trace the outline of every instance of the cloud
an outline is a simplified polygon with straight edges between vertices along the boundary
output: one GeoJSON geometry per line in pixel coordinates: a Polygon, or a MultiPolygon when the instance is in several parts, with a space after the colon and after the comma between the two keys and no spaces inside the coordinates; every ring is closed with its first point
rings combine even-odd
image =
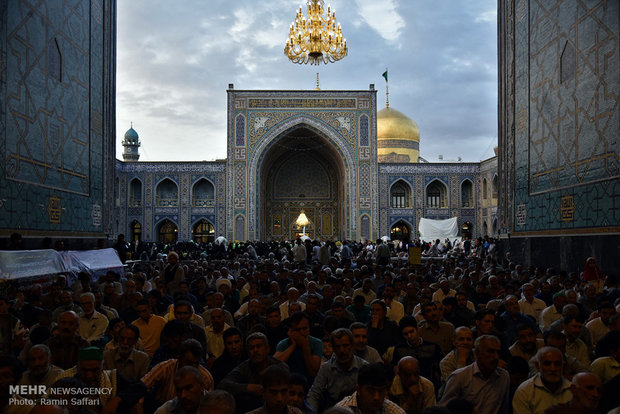
{"type": "Polygon", "coordinates": [[[210,0],[207,14],[204,1],[134,0],[118,2],[117,114],[117,154],[120,159],[122,137],[132,120],[143,144],[141,150],[143,160],[199,160],[227,157],[227,86],[232,82],[235,89],[288,90],[314,90],[318,71],[322,90],[367,90],[370,84],[376,84],[378,110],[385,104],[385,83],[381,75],[387,65],[390,73],[390,105],[415,120],[421,129],[421,156],[434,161],[440,153],[449,158],[477,161],[497,134],[497,70],[495,9],[497,0],[420,2],[389,0],[379,2],[375,0],[330,0],[349,46],[349,54],[342,61],[322,66],[296,65],[286,59],[283,50],[289,26],[301,4],[306,14],[305,0],[234,0],[210,0]]]}
{"type": "Polygon", "coordinates": [[[371,0],[357,0],[356,3],[359,10],[360,17],[375,31],[386,40],[391,42],[395,42],[399,39],[401,31],[405,26],[405,21],[399,13],[398,13],[395,0],[385,0],[381,1],[371,0]]]}

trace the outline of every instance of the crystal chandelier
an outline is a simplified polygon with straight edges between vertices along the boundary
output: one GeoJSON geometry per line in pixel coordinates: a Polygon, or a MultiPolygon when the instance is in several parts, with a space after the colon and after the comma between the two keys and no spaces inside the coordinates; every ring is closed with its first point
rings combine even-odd
{"type": "Polygon", "coordinates": [[[301,5],[296,15],[295,21],[291,24],[289,36],[284,51],[285,55],[294,63],[316,65],[338,61],[347,55],[346,39],[343,38],[340,25],[336,23],[335,11],[328,6],[327,15],[323,17],[324,9],[324,0],[307,0],[307,12],[308,18],[304,18],[301,5]]]}

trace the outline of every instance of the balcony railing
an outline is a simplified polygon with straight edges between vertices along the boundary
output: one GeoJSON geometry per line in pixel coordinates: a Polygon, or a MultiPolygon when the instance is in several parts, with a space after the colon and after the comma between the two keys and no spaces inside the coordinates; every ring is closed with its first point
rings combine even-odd
{"type": "Polygon", "coordinates": [[[173,198],[156,198],[156,205],[159,207],[177,207],[178,205],[178,200],[177,198],[171,199],[173,198]]]}
{"type": "Polygon", "coordinates": [[[195,207],[211,207],[215,206],[215,200],[213,199],[194,199],[192,202],[192,206],[195,207]]]}

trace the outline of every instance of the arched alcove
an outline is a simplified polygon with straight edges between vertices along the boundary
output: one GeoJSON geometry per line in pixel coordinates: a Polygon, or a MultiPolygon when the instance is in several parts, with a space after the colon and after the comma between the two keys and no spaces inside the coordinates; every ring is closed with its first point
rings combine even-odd
{"type": "Polygon", "coordinates": [[[156,206],[161,207],[178,207],[178,187],[176,183],[170,179],[166,178],[159,183],[156,188],[156,206]]]}
{"type": "Polygon", "coordinates": [[[461,185],[461,208],[474,208],[474,198],[473,183],[469,179],[465,179],[461,185]]]}
{"type": "Polygon", "coordinates": [[[209,180],[202,178],[195,183],[192,188],[192,206],[197,207],[204,207],[211,206],[215,205],[215,189],[213,184],[209,180]]]}
{"type": "Polygon", "coordinates": [[[311,128],[301,125],[282,134],[266,151],[262,160],[259,175],[260,189],[259,194],[263,195],[261,202],[261,227],[266,239],[282,240],[295,238],[301,230],[294,225],[302,209],[312,225],[305,230],[311,237],[324,240],[339,239],[343,238],[342,224],[344,220],[343,199],[344,195],[345,175],[343,163],[338,153],[321,133],[311,128]]]}
{"type": "Polygon", "coordinates": [[[178,239],[178,229],[177,225],[168,219],[164,219],[157,227],[158,235],[158,241],[162,243],[175,243],[178,239]]]}
{"type": "Polygon", "coordinates": [[[448,206],[447,199],[447,194],[448,192],[445,184],[439,180],[435,179],[426,188],[426,206],[429,208],[444,208],[448,206]]]}
{"type": "Polygon", "coordinates": [[[412,193],[410,185],[402,179],[396,181],[390,188],[390,206],[393,208],[411,208],[411,195],[412,193]]]}
{"type": "Polygon", "coordinates": [[[129,189],[129,207],[140,207],[142,204],[142,184],[141,180],[137,178],[133,178],[130,182],[129,189]]]}

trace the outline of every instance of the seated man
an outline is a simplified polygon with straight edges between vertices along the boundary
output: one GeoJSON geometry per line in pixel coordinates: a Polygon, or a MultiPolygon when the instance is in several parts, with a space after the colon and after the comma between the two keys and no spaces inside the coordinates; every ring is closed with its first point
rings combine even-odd
{"type": "Polygon", "coordinates": [[[519,325],[517,328],[517,340],[509,349],[512,356],[517,356],[522,358],[526,361],[529,361],[544,344],[544,339],[540,338],[536,338],[534,331],[530,325],[519,325]]]}
{"type": "Polygon", "coordinates": [[[356,322],[350,325],[350,329],[353,335],[354,354],[371,364],[383,362],[378,352],[373,348],[367,345],[368,341],[367,339],[368,327],[364,323],[356,322]]]}
{"type": "Polygon", "coordinates": [[[302,375],[294,373],[290,376],[288,395],[288,404],[301,410],[303,414],[315,414],[316,410],[306,401],[306,396],[308,393],[308,383],[302,375]]]}
{"type": "Polygon", "coordinates": [[[65,311],[59,317],[59,325],[58,323],[59,332],[57,336],[53,336],[44,342],[50,349],[54,364],[62,369],[69,369],[76,365],[78,358],[78,352],[80,348],[88,347],[88,342],[77,333],[78,325],[78,317],[76,313],[72,311],[65,311]]]}
{"type": "Polygon", "coordinates": [[[244,348],[243,336],[238,328],[232,327],[227,329],[222,333],[225,349],[221,356],[216,359],[213,364],[211,370],[216,387],[223,378],[247,358],[244,348]]]}
{"type": "Polygon", "coordinates": [[[51,364],[51,352],[48,346],[43,344],[38,344],[30,348],[27,355],[28,370],[23,374],[19,385],[44,385],[49,388],[62,371],[60,368],[51,364]]]}
{"type": "MultiPolygon", "coordinates": [[[[58,380],[65,378],[73,377],[84,383],[87,388],[108,389],[108,392],[99,394],[96,398],[98,401],[99,409],[88,403],[89,409],[99,411],[103,408],[112,410],[107,412],[129,412],[145,394],[146,390],[144,386],[141,382],[129,382],[118,373],[116,369],[110,370],[103,370],[103,349],[96,347],[87,347],[79,350],[78,357],[78,362],[76,366],[61,373],[57,379],[58,380]]],[[[78,396],[75,398],[90,399],[90,396],[78,396]]],[[[86,405],[86,403],[76,404],[79,405],[86,405]]]]}
{"type": "Polygon", "coordinates": [[[478,413],[483,414],[505,414],[509,412],[510,397],[509,393],[510,379],[508,372],[498,366],[500,359],[501,343],[497,337],[490,335],[482,335],[475,340],[475,351],[476,361],[468,366],[458,369],[451,374],[447,381],[444,393],[439,405],[445,406],[453,400],[461,397],[474,404],[478,413]]]}
{"type": "Polygon", "coordinates": [[[440,361],[440,366],[442,383],[445,383],[450,375],[457,369],[462,368],[474,362],[473,343],[474,345],[473,332],[467,327],[461,326],[455,330],[454,348],[440,361]]]}
{"type": "MultiPolygon", "coordinates": [[[[106,316],[95,310],[95,298],[93,293],[87,292],[80,295],[80,304],[83,310],[83,312],[79,315],[78,330],[79,335],[91,344],[101,341],[105,332],[109,322],[106,316]]],[[[103,347],[104,343],[101,344],[103,347]]]]}
{"type": "Polygon", "coordinates": [[[339,328],[332,332],[330,339],[334,356],[328,361],[322,364],[316,377],[308,394],[308,402],[318,413],[332,406],[346,396],[352,394],[357,383],[357,376],[360,368],[367,363],[367,362],[353,354],[353,335],[347,328],[339,328]]]}
{"type": "Polygon", "coordinates": [[[300,373],[309,379],[313,379],[318,372],[321,363],[322,351],[322,341],[309,335],[310,326],[307,316],[301,312],[292,315],[289,319],[288,338],[284,339],[278,344],[274,357],[283,362],[287,363],[292,372],[300,373]]]}
{"type": "Polygon", "coordinates": [[[199,411],[200,414],[235,414],[236,410],[235,398],[228,392],[221,390],[213,390],[205,395],[200,404],[199,411]]]}
{"type": "Polygon", "coordinates": [[[568,403],[571,399],[572,395],[570,387],[570,382],[562,375],[563,369],[563,359],[561,351],[557,348],[545,346],[538,351],[536,357],[536,362],[539,373],[522,383],[515,392],[512,403],[514,414],[536,413],[544,413],[546,409],[556,404],[563,404],[568,403]]]}
{"type": "Polygon", "coordinates": [[[261,385],[264,372],[269,366],[283,363],[269,355],[269,345],[267,337],[263,333],[256,332],[249,335],[246,341],[246,346],[248,355],[248,359],[241,363],[234,369],[219,383],[218,388],[222,389],[229,392],[236,397],[237,413],[244,413],[257,408],[262,404],[262,393],[263,389],[261,385]]]}
{"type": "Polygon", "coordinates": [[[175,413],[192,414],[198,414],[198,409],[207,389],[200,371],[196,368],[192,366],[184,366],[174,373],[173,380],[176,392],[176,396],[171,400],[166,402],[155,411],[155,414],[171,414],[175,413]]]}
{"type": "Polygon", "coordinates": [[[261,383],[263,391],[262,393],[264,401],[263,406],[246,414],[302,414],[301,410],[295,407],[288,405],[288,390],[290,377],[290,373],[284,364],[279,364],[270,366],[266,369],[261,383]]]}
{"type": "Polygon", "coordinates": [[[401,335],[401,342],[394,347],[392,362],[394,368],[402,358],[406,356],[411,356],[416,358],[420,366],[420,371],[423,376],[432,381],[437,390],[441,386],[439,364],[443,356],[440,348],[437,344],[423,340],[423,338],[419,336],[419,332],[416,319],[412,316],[407,315],[402,318],[399,324],[401,335]]]}
{"type": "Polygon", "coordinates": [[[398,373],[394,378],[389,393],[390,399],[404,409],[407,414],[418,414],[428,407],[436,405],[435,389],[431,381],[419,375],[420,374],[418,361],[412,357],[403,357],[398,364],[398,373]]]}
{"type": "Polygon", "coordinates": [[[135,349],[136,344],[139,338],[139,329],[134,325],[127,325],[120,329],[118,336],[118,347],[104,351],[104,369],[116,369],[125,378],[131,381],[139,381],[147,372],[149,367],[150,359],[146,353],[135,349]]]}
{"type": "Polygon", "coordinates": [[[203,349],[199,342],[193,339],[187,339],[181,343],[178,353],[179,355],[178,359],[172,359],[159,363],[148,372],[141,380],[149,390],[155,391],[156,406],[160,406],[166,402],[174,398],[176,394],[176,389],[174,383],[174,373],[184,366],[192,366],[200,370],[202,374],[205,387],[209,391],[213,389],[213,379],[208,370],[201,365],[199,363],[204,353],[203,349]]]}
{"type": "Polygon", "coordinates": [[[365,414],[383,413],[398,414],[405,414],[405,411],[396,404],[388,399],[389,376],[387,371],[383,364],[364,365],[359,371],[356,390],[352,395],[346,397],[336,404],[337,407],[345,407],[356,413],[365,414]]]}

